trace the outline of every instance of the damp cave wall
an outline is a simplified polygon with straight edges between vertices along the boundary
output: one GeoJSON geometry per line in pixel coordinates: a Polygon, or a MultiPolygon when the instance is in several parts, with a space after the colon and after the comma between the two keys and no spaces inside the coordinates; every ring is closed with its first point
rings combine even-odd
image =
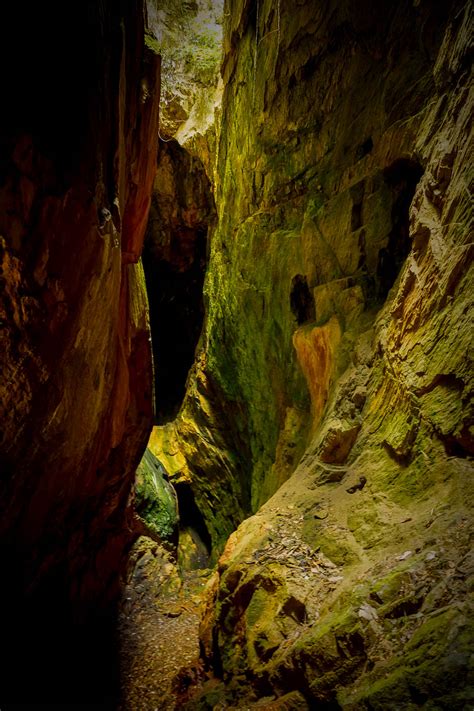
{"type": "MultiPolygon", "coordinates": [[[[418,387],[429,390],[441,374],[453,384],[452,399],[464,403],[469,388],[464,361],[467,343],[443,332],[455,300],[433,292],[432,280],[449,278],[448,271],[465,275],[470,252],[466,197],[461,188],[466,162],[466,108],[469,104],[467,76],[470,16],[466,2],[381,3],[302,2],[290,11],[283,3],[229,2],[224,12],[223,96],[215,182],[218,223],[212,234],[210,259],[204,288],[206,316],[201,345],[181,412],[175,422],[153,433],[152,445],[176,480],[191,480],[215,543],[221,545],[238,520],[259,508],[290,476],[319,426],[337,380],[351,361],[356,337],[373,325],[387,300],[399,304],[388,325],[392,345],[403,352],[404,368],[417,373],[418,387]],[[443,216],[443,196],[453,171],[458,171],[455,198],[450,198],[443,216]],[[430,331],[438,345],[426,360],[418,340],[430,331]],[[426,285],[421,289],[420,270],[426,270],[426,285]],[[228,492],[217,502],[216,486],[228,492]],[[428,246],[430,230],[435,236],[428,246]]],[[[432,424],[441,438],[469,453],[468,410],[452,406],[450,424],[432,424]]],[[[386,400],[401,411],[401,441],[410,427],[405,395],[392,393],[386,400]]],[[[458,333],[469,334],[465,316],[458,314],[458,333]]],[[[388,443],[396,457],[405,447],[388,443]]]]}
{"type": "Polygon", "coordinates": [[[1,423],[0,474],[0,546],[4,582],[0,596],[2,641],[6,658],[1,671],[0,702],[99,702],[113,692],[114,654],[111,632],[124,555],[134,534],[128,501],[135,471],[146,444],[153,418],[151,351],[144,274],[139,262],[156,168],[158,130],[159,58],[144,46],[145,10],[143,2],[102,2],[6,4],[0,11],[2,97],[0,173],[0,251],[1,273],[0,318],[1,423]]]}
{"type": "MultiPolygon", "coordinates": [[[[358,330],[357,319],[381,308],[402,267],[409,270],[414,225],[410,221],[409,208],[422,175],[435,186],[438,174],[464,146],[443,147],[446,94],[461,107],[468,97],[458,78],[467,68],[459,44],[447,47],[451,34],[467,20],[465,3],[381,4],[316,3],[302,2],[292,15],[281,3],[229,3],[226,18],[223,71],[225,84],[219,153],[218,205],[220,222],[215,235],[206,290],[209,303],[207,360],[228,398],[245,403],[247,435],[252,451],[251,496],[254,511],[275,489],[286,463],[275,461],[286,440],[305,436],[299,415],[307,407],[300,370],[324,393],[321,403],[312,402],[312,419],[320,419],[331,384],[348,360],[336,343],[323,344],[323,353],[317,353],[319,328],[337,318],[341,333],[358,330]],[[308,313],[306,333],[299,332],[291,308],[292,279],[302,274],[314,300],[315,314],[308,313]],[[312,329],[314,341],[307,351],[298,346],[312,329]],[[443,51],[456,55],[456,64],[443,55],[443,51]],[[389,274],[382,264],[385,251],[389,274]]],[[[466,241],[469,225],[452,234],[454,241],[466,241]]],[[[450,224],[442,227],[443,239],[449,239],[450,224]]],[[[392,329],[406,331],[394,318],[392,329]]]]}
{"type": "MultiPolygon", "coordinates": [[[[226,5],[223,72],[224,90],[217,168],[218,225],[213,236],[205,289],[208,311],[195,388],[203,398],[202,382],[213,382],[213,396],[199,406],[190,396],[175,431],[183,436],[179,466],[193,478],[197,501],[216,533],[225,528],[200,469],[205,450],[222,449],[228,496],[220,502],[220,512],[231,508],[234,495],[248,515],[227,542],[211,587],[200,635],[204,657],[223,679],[222,698],[245,701],[249,684],[257,697],[293,695],[301,708],[381,709],[433,703],[441,708],[464,708],[473,693],[469,669],[473,635],[469,598],[472,563],[472,269],[472,4],[464,2],[377,3],[301,2],[294,4],[244,0],[226,5]],[[189,422],[202,412],[219,427],[226,412],[234,413],[228,430],[197,448],[189,422]]],[[[172,465],[172,431],[161,437],[172,465]]]]}

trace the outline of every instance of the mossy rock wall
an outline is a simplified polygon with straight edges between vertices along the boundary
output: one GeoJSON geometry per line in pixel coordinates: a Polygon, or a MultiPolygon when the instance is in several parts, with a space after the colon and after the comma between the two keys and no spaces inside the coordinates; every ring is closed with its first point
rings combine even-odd
{"type": "Polygon", "coordinates": [[[472,434],[469,430],[472,377],[469,315],[472,311],[472,213],[468,195],[472,105],[468,53],[472,22],[470,4],[303,2],[290,6],[264,0],[227,3],[223,63],[224,90],[216,188],[218,224],[213,235],[205,289],[207,316],[199,356],[178,421],[156,436],[156,447],[164,449],[174,476],[188,479],[217,542],[238,516],[256,512],[231,536],[220,562],[220,577],[214,588],[214,613],[203,624],[203,639],[216,642],[207,653],[234,693],[242,674],[263,694],[300,691],[308,701],[334,708],[410,708],[433,699],[442,708],[461,708],[469,696],[467,602],[472,572],[468,541],[471,530],[472,434]],[[453,640],[444,640],[451,623],[453,640]],[[217,486],[221,501],[211,499],[217,486]]]}
{"type": "Polygon", "coordinates": [[[162,542],[177,544],[179,517],[176,493],[172,486],[167,480],[166,472],[161,464],[147,448],[137,470],[135,481],[135,509],[137,513],[144,522],[151,535],[162,542]]]}
{"type": "Polygon", "coordinates": [[[357,440],[362,444],[369,428],[360,433],[361,409],[371,388],[374,396],[366,409],[384,429],[378,441],[401,463],[408,462],[422,420],[453,454],[469,452],[465,403],[469,385],[467,354],[466,273],[470,257],[467,193],[460,187],[467,178],[463,143],[469,106],[464,88],[466,11],[462,2],[446,7],[362,3],[352,10],[345,4],[302,2],[295,9],[260,1],[256,3],[231,3],[226,10],[223,67],[224,89],[215,191],[218,213],[205,285],[206,317],[201,348],[182,411],[174,425],[162,434],[156,432],[156,454],[162,447],[173,452],[175,474],[193,479],[196,495],[219,541],[230,531],[220,518],[236,520],[238,511],[255,512],[293,472],[321,422],[334,392],[334,384],[355,358],[356,341],[364,331],[376,342],[378,359],[359,364],[357,406],[349,404],[325,430],[325,459],[338,463],[357,440]],[[218,509],[212,505],[208,471],[215,469],[216,455],[227,462],[216,474],[225,492],[218,509]],[[198,426],[193,437],[189,431],[205,418],[206,436],[198,426]],[[447,393],[450,406],[439,412],[447,393]],[[447,327],[453,320],[459,325],[455,332],[447,327]]]}

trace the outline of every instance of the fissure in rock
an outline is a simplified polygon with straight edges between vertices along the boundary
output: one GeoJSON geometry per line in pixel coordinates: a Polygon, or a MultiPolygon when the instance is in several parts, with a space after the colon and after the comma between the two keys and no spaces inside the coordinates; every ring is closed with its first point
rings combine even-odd
{"type": "Polygon", "coordinates": [[[180,534],[182,550],[183,564],[188,568],[205,568],[208,566],[212,545],[211,539],[203,516],[196,503],[191,486],[185,483],[177,483],[175,486],[178,502],[180,518],[180,534]]]}
{"type": "Polygon", "coordinates": [[[391,228],[388,238],[388,244],[379,251],[377,267],[378,293],[380,298],[385,298],[393,285],[404,262],[411,248],[411,240],[409,230],[409,209],[418,183],[423,173],[423,169],[416,161],[405,159],[399,159],[384,170],[384,180],[391,192],[392,198],[391,217],[391,228]]]}
{"type": "Polygon", "coordinates": [[[158,166],[143,254],[143,259],[149,303],[155,370],[156,420],[159,425],[175,418],[183,399],[188,372],[193,362],[202,327],[204,315],[203,298],[203,285],[207,261],[208,231],[214,219],[215,211],[210,185],[201,161],[192,155],[175,140],[159,141],[158,166]]]}

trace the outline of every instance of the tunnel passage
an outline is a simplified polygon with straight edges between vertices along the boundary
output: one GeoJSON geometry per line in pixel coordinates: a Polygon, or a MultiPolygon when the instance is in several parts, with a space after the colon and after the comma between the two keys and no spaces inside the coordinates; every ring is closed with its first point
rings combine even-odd
{"type": "Polygon", "coordinates": [[[177,141],[159,142],[158,167],[143,254],[143,259],[149,302],[155,371],[156,423],[163,424],[175,417],[183,400],[187,376],[194,359],[195,350],[200,336],[204,317],[203,287],[207,258],[208,230],[216,212],[209,182],[200,159],[191,156],[177,141]]]}
{"type": "Polygon", "coordinates": [[[411,248],[411,241],[409,233],[409,209],[415,193],[416,187],[423,173],[423,169],[417,161],[406,159],[399,159],[384,170],[383,176],[386,184],[392,192],[391,227],[387,245],[379,251],[377,267],[378,297],[385,299],[393,285],[411,248]]]}

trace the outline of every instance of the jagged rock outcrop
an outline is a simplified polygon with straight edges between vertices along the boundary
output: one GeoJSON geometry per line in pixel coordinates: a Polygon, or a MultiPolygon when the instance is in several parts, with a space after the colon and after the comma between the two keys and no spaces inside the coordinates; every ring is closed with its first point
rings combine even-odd
{"type": "Polygon", "coordinates": [[[213,236],[205,291],[208,308],[202,347],[173,436],[160,446],[192,485],[215,542],[223,541],[227,512],[257,512],[231,536],[209,594],[210,600],[202,631],[204,654],[227,684],[220,698],[236,708],[259,697],[301,693],[310,707],[388,709],[435,703],[439,708],[461,708],[473,698],[469,664],[473,634],[468,594],[473,572],[469,548],[472,519],[472,433],[469,429],[472,376],[469,315],[472,311],[472,261],[469,156],[472,151],[470,61],[472,10],[470,3],[387,3],[301,2],[296,5],[246,0],[227,4],[223,64],[224,91],[217,177],[218,225],[213,236]],[[220,502],[211,498],[219,481],[220,502]]]}
{"type": "Polygon", "coordinates": [[[1,320],[0,350],[2,435],[1,440],[0,536],[3,576],[0,611],[5,661],[1,669],[0,699],[3,708],[7,702],[100,702],[111,691],[109,674],[114,662],[107,632],[113,621],[113,600],[117,594],[123,557],[132,536],[128,501],[134,474],[149,435],[153,416],[151,354],[144,275],[139,260],[145,231],[156,164],[159,90],[159,58],[144,46],[144,4],[139,0],[128,2],[100,2],[2,7],[0,54],[2,79],[0,214],[1,320]]]}

